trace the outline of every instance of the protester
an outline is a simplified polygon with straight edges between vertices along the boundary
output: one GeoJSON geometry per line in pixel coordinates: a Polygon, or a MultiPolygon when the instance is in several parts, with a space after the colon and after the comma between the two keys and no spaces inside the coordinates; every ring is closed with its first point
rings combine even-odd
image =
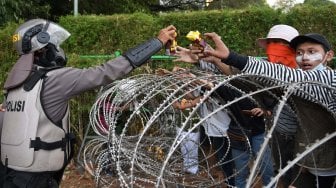
{"type": "MultiPolygon", "coordinates": [[[[249,171],[248,164],[251,158],[249,148],[251,148],[253,155],[256,155],[260,149],[264,139],[265,127],[264,116],[269,115],[270,112],[261,108],[249,99],[244,99],[231,105],[228,109],[235,120],[230,122],[227,132],[230,140],[229,142],[232,149],[232,154],[237,172],[235,179],[235,186],[240,187],[245,187],[249,171]]],[[[270,181],[273,174],[271,151],[269,147],[267,147],[264,153],[262,162],[260,166],[261,168],[261,174],[264,185],[267,185],[270,181]]],[[[215,93],[216,99],[220,101],[223,104],[236,98],[241,96],[242,94],[226,86],[220,86],[215,93]]],[[[199,61],[199,66],[214,70],[221,70],[222,73],[227,74],[234,74],[234,71],[229,67],[221,63],[218,58],[214,58],[207,61],[199,61]]],[[[189,52],[182,48],[178,48],[177,55],[180,57],[174,61],[177,61],[191,63],[196,63],[197,57],[189,52]]]]}
{"type": "Polygon", "coordinates": [[[1,161],[4,166],[1,170],[3,182],[0,187],[27,187],[31,188],[42,187],[59,187],[64,170],[72,156],[72,145],[74,136],[69,131],[68,120],[69,116],[68,103],[71,98],[84,92],[102,85],[106,85],[123,76],[142,64],[165,45],[167,41],[174,39],[175,27],[169,26],[161,30],[156,38],[151,39],[125,52],[122,56],[98,66],[85,69],[66,67],[66,57],[60,46],[71,34],[59,25],[51,21],[40,19],[32,19],[20,25],[13,35],[13,42],[20,57],[12,69],[4,85],[6,92],[6,111],[2,122],[1,147],[1,161]]]}
{"type": "MultiPolygon", "coordinates": [[[[305,71],[318,70],[322,71],[327,69],[326,65],[329,60],[334,56],[334,52],[332,51],[331,46],[328,40],[322,35],[313,33],[314,34],[309,34],[298,36],[291,41],[290,45],[296,49],[296,60],[300,68],[305,71]]],[[[317,185],[317,187],[333,187],[336,180],[336,169],[335,164],[333,168],[323,169],[319,170],[312,168],[304,169],[296,168],[296,173],[294,171],[294,175],[298,173],[301,175],[295,179],[293,178],[294,184],[293,182],[294,187],[308,187],[311,185],[317,185]]],[[[299,134],[298,139],[304,139],[299,134]]],[[[299,165],[305,167],[305,164],[299,163],[299,165]]],[[[305,131],[303,129],[300,133],[305,131]]],[[[314,141],[313,139],[309,141],[314,141]]],[[[326,154],[322,154],[326,156],[326,154]]]]}
{"type": "MultiPolygon", "coordinates": [[[[200,133],[198,127],[194,128],[194,120],[199,118],[197,117],[199,116],[193,117],[186,122],[185,122],[190,113],[191,103],[189,99],[194,97],[191,93],[186,93],[186,95],[180,100],[174,102],[172,106],[174,108],[175,118],[174,124],[176,124],[175,128],[180,148],[181,154],[183,161],[183,171],[185,174],[189,174],[193,175],[199,173],[199,162],[198,158],[199,152],[198,153],[199,145],[200,133]]],[[[172,71],[164,69],[157,69],[155,73],[161,76],[174,74],[178,80],[188,79],[196,77],[196,76],[186,69],[181,67],[175,66],[172,71]]],[[[173,86],[174,89],[178,89],[177,88],[173,86]]]]}
{"type": "MultiPolygon", "coordinates": [[[[231,122],[231,120],[228,114],[224,109],[214,114],[203,122],[202,125],[205,131],[205,134],[209,137],[211,146],[213,146],[216,153],[216,156],[227,179],[227,184],[231,186],[235,186],[235,180],[233,176],[233,170],[234,166],[232,162],[232,158],[231,149],[229,146],[227,131],[231,122]]],[[[216,74],[231,73],[229,67],[224,64],[220,63],[221,67],[217,68],[214,64],[203,61],[198,61],[197,56],[193,56],[189,50],[185,48],[179,46],[177,47],[176,56],[179,57],[173,61],[178,62],[186,62],[195,64],[199,70],[205,71],[212,75],[216,74]]],[[[199,108],[199,113],[201,118],[204,118],[215,110],[221,106],[217,95],[213,95],[203,102],[199,108]]],[[[196,106],[200,101],[203,97],[204,92],[212,88],[214,83],[210,83],[205,86],[193,92],[193,98],[189,100],[188,104],[182,107],[186,108],[191,108],[196,106]]]]}
{"type": "MultiPolygon", "coordinates": [[[[279,105],[276,105],[273,109],[273,113],[271,114],[276,114],[277,110],[281,110],[279,117],[272,136],[272,152],[275,164],[276,170],[280,169],[287,165],[287,162],[293,160],[294,154],[295,136],[298,124],[296,115],[292,108],[286,103],[282,109],[279,109],[279,105]]],[[[269,31],[266,38],[260,38],[256,41],[260,47],[264,49],[267,55],[267,60],[273,63],[281,64],[293,68],[297,68],[297,64],[295,58],[295,50],[290,47],[290,41],[294,38],[299,35],[298,31],[291,26],[282,24],[274,25],[269,31]]],[[[289,169],[282,178],[282,182],[284,187],[288,187],[290,185],[292,178],[292,169],[289,169]]],[[[273,102],[276,103],[277,101],[273,102]]]]}
{"type": "Polygon", "coordinates": [[[295,50],[291,48],[289,44],[291,40],[295,37],[299,35],[298,31],[294,28],[291,26],[283,24],[278,24],[280,25],[274,25],[269,31],[266,37],[264,38],[260,38],[256,41],[260,47],[264,49],[267,55],[267,60],[273,63],[283,64],[284,65],[293,68],[297,68],[297,65],[295,59],[295,50]]]}
{"type": "MultiPolygon", "coordinates": [[[[266,121],[271,114],[269,107],[266,106],[264,101],[259,99],[257,100],[253,98],[244,98],[230,105],[228,109],[233,120],[230,124],[227,132],[229,136],[232,149],[232,158],[233,158],[237,174],[235,177],[235,185],[239,188],[243,188],[247,186],[247,181],[250,171],[249,166],[250,160],[257,156],[257,154],[261,152],[261,147],[265,139],[266,121]]],[[[258,171],[261,177],[263,186],[269,184],[274,174],[272,155],[270,147],[267,145],[262,154],[261,163],[258,164],[258,171]]],[[[244,93],[225,85],[221,85],[216,91],[216,94],[222,99],[221,103],[225,104],[238,98],[242,97],[244,93]]],[[[243,81],[239,80],[240,81],[239,85],[233,82],[231,83],[233,87],[246,89],[243,81]]]]}
{"type": "MultiPolygon", "coordinates": [[[[336,109],[335,87],[336,85],[336,74],[335,70],[326,69],[323,65],[332,60],[334,54],[329,43],[324,36],[315,33],[311,33],[295,37],[290,44],[296,51],[296,60],[301,69],[293,69],[280,65],[272,64],[262,60],[253,57],[240,55],[228,49],[219,36],[215,33],[207,33],[204,35],[213,40],[216,46],[214,50],[205,50],[203,54],[205,60],[210,56],[214,56],[221,59],[223,63],[236,67],[245,73],[263,75],[283,82],[294,83],[300,83],[305,82],[306,84],[300,85],[300,89],[293,91],[293,95],[299,97],[297,104],[305,105],[308,102],[300,102],[300,100],[310,101],[309,105],[315,110],[316,114],[323,111],[328,120],[323,119],[313,115],[307,116],[304,112],[310,111],[307,107],[298,109],[297,114],[300,120],[301,120],[296,138],[297,151],[301,153],[306,150],[307,146],[322,138],[327,134],[335,131],[335,120],[334,116],[336,109]],[[304,129],[308,129],[310,134],[308,136],[304,129]],[[310,69],[314,71],[304,71],[310,69]]],[[[336,169],[336,139],[333,138],[313,151],[313,158],[310,154],[297,164],[307,167],[308,171],[316,176],[304,175],[300,174],[299,181],[294,182],[294,187],[332,187],[335,181],[336,169]]],[[[273,84],[278,84],[281,82],[273,82],[273,84]]]]}

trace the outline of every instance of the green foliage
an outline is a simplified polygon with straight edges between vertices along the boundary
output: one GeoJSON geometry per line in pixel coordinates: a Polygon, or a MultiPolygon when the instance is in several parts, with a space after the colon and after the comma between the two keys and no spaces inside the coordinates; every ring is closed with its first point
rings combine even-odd
{"type": "Polygon", "coordinates": [[[238,10],[229,9],[221,11],[216,10],[212,11],[196,11],[187,13],[178,13],[164,14],[160,16],[158,22],[161,23],[160,27],[171,24],[175,25],[178,29],[178,35],[177,40],[180,46],[188,46],[190,42],[185,37],[188,32],[192,30],[197,30],[202,33],[211,32],[215,32],[222,36],[223,39],[232,49],[243,52],[247,52],[253,55],[257,55],[257,51],[255,49],[255,39],[264,35],[267,31],[274,23],[280,23],[279,13],[269,8],[265,8],[261,9],[257,8],[248,8],[250,9],[238,10]],[[268,20],[263,18],[268,17],[268,20]]]}
{"type": "Polygon", "coordinates": [[[144,12],[149,12],[149,8],[145,2],[144,1],[130,0],[87,0],[85,1],[80,1],[79,12],[84,15],[85,14],[110,14],[125,13],[144,12]]]}
{"type": "Polygon", "coordinates": [[[274,7],[279,8],[281,10],[286,12],[292,8],[295,4],[296,0],[278,0],[277,2],[276,0],[274,7]]]}
{"type": "Polygon", "coordinates": [[[132,15],[121,14],[110,16],[95,16],[97,15],[75,17],[71,16],[61,18],[59,23],[72,34],[65,46],[66,49],[71,49],[71,53],[84,54],[112,54],[114,51],[119,50],[124,51],[130,47],[135,45],[142,41],[151,37],[157,32],[152,29],[154,24],[154,18],[149,15],[141,13],[130,14],[132,15]]]}
{"type": "MultiPolygon", "coordinates": [[[[142,13],[126,14],[117,14],[109,16],[104,16],[92,15],[75,17],[71,16],[61,17],[59,23],[73,35],[62,45],[69,57],[69,66],[80,67],[86,67],[100,64],[107,60],[106,58],[82,58],[81,55],[111,55],[117,50],[124,51],[156,35],[160,29],[168,25],[172,24],[176,26],[178,30],[177,40],[179,45],[187,47],[190,43],[185,37],[188,32],[192,30],[198,30],[202,33],[209,32],[215,32],[219,34],[230,48],[241,53],[259,56],[264,55],[261,49],[256,46],[255,40],[266,35],[270,27],[276,24],[282,23],[291,25],[297,28],[301,33],[314,32],[325,34],[332,44],[336,44],[335,33],[334,27],[336,24],[335,12],[336,6],[333,4],[328,6],[313,7],[308,5],[295,6],[290,12],[285,13],[266,7],[251,7],[243,9],[230,9],[207,11],[175,12],[167,13],[163,13],[156,16],[142,13]]],[[[10,68],[16,60],[17,56],[12,47],[11,36],[18,24],[16,23],[10,23],[3,28],[0,32],[0,44],[1,50],[0,54],[1,66],[1,73],[0,84],[3,84],[8,72],[10,68]]],[[[171,68],[163,63],[150,63],[153,68],[157,68],[161,65],[166,68],[171,68]]],[[[162,50],[159,54],[164,54],[162,50]]]]}
{"type": "MultiPolygon", "coordinates": [[[[48,19],[54,21],[58,21],[59,17],[67,15],[73,14],[74,0],[14,0],[0,0],[0,26],[1,26],[8,22],[13,21],[17,21],[21,19],[25,20],[38,17],[48,19]]],[[[150,7],[154,2],[154,0],[148,1],[126,0],[87,0],[85,1],[79,1],[78,9],[79,13],[83,15],[92,14],[104,14],[106,15],[119,13],[150,12],[150,7]]]]}
{"type": "Polygon", "coordinates": [[[312,32],[319,33],[325,35],[333,46],[335,46],[336,42],[335,36],[336,16],[334,13],[336,9],[336,4],[328,4],[330,5],[320,6],[302,5],[294,7],[287,15],[289,15],[286,18],[288,23],[295,27],[301,33],[308,33],[312,32]]]}
{"type": "MultiPolygon", "coordinates": [[[[296,6],[287,13],[283,13],[279,10],[275,10],[268,7],[251,7],[243,9],[226,9],[220,10],[163,13],[156,16],[144,13],[124,14],[116,14],[109,16],[88,15],[75,17],[71,16],[60,17],[59,21],[60,25],[69,30],[72,35],[62,46],[67,53],[69,60],[68,66],[83,68],[102,64],[110,58],[102,56],[96,56],[88,58],[82,55],[112,55],[117,50],[124,52],[130,48],[148,39],[157,35],[160,29],[171,24],[175,25],[178,30],[177,40],[179,45],[187,47],[190,42],[185,37],[188,32],[192,30],[198,30],[202,33],[209,32],[214,32],[218,33],[230,48],[240,53],[258,56],[264,56],[261,49],[256,45],[256,38],[265,37],[270,27],[280,23],[292,25],[302,33],[317,32],[326,36],[334,47],[336,44],[336,30],[334,29],[336,25],[336,6],[332,4],[325,6],[318,6],[302,5],[296,6]]],[[[11,37],[19,23],[13,22],[4,26],[0,32],[0,69],[1,73],[0,84],[2,87],[9,71],[17,59],[17,55],[12,46],[11,37]]],[[[79,96],[71,101],[72,119],[74,125],[74,129],[79,133],[83,131],[80,127],[88,124],[88,112],[95,99],[96,91],[92,91],[79,96]]],[[[139,68],[132,72],[132,74],[147,73],[152,73],[158,68],[172,69],[174,65],[191,66],[170,62],[172,61],[151,61],[146,65],[139,68]]],[[[161,50],[158,54],[163,54],[165,50],[161,50]]]]}
{"type": "Polygon", "coordinates": [[[334,3],[329,0],[305,0],[304,3],[304,4],[314,6],[323,6],[336,4],[334,3]]]}
{"type": "Polygon", "coordinates": [[[38,17],[45,18],[49,18],[49,15],[50,5],[43,1],[39,0],[32,0],[28,1],[24,0],[0,0],[0,26],[2,26],[6,23],[12,21],[18,21],[21,19],[26,19],[38,17]]]}
{"type": "Polygon", "coordinates": [[[246,0],[242,1],[232,0],[224,0],[226,1],[220,0],[213,0],[209,5],[207,8],[208,9],[215,9],[230,8],[234,8],[238,9],[245,8],[249,6],[266,6],[266,1],[264,0],[246,0]]]}
{"type": "MultiPolygon", "coordinates": [[[[8,75],[8,73],[16,61],[18,57],[15,50],[14,49],[12,43],[12,35],[15,30],[17,26],[17,24],[12,23],[8,23],[0,32],[0,48],[3,50],[0,50],[0,67],[1,65],[0,72],[0,76],[1,74],[0,80],[0,82],[1,88],[4,84],[5,79],[8,75]]],[[[1,96],[0,94],[0,99],[2,99],[1,96]]]]}

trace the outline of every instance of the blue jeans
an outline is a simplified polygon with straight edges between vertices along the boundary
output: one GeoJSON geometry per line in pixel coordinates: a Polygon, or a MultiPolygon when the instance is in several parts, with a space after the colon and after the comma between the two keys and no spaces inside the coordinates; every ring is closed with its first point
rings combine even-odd
{"type": "Polygon", "coordinates": [[[228,142],[227,137],[210,137],[211,141],[214,146],[214,148],[216,151],[216,156],[219,162],[220,160],[221,164],[221,167],[223,171],[225,174],[226,178],[230,178],[227,181],[228,184],[232,186],[235,186],[235,181],[233,175],[234,164],[233,163],[231,160],[232,160],[232,156],[231,151],[227,151],[227,149],[231,149],[228,146],[228,142]]]}
{"type": "MultiPolygon", "coordinates": [[[[232,148],[232,156],[234,160],[235,166],[237,170],[238,174],[235,178],[235,185],[239,188],[245,188],[246,186],[246,182],[249,174],[249,170],[248,165],[251,158],[249,150],[245,151],[232,148]]],[[[259,172],[261,175],[263,183],[263,185],[267,185],[271,180],[274,174],[273,168],[273,164],[270,147],[269,149],[268,145],[259,164],[259,172]]],[[[256,155],[260,149],[264,141],[264,134],[258,134],[260,135],[252,136],[250,139],[253,155],[253,156],[257,156],[256,155]]]]}

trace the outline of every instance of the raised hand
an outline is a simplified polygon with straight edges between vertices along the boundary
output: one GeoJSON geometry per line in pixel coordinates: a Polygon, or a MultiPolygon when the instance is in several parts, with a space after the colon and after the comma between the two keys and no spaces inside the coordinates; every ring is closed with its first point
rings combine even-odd
{"type": "Polygon", "coordinates": [[[198,62],[199,59],[201,59],[207,62],[212,63],[216,65],[221,64],[221,59],[218,58],[214,56],[204,54],[205,49],[206,50],[210,51],[214,50],[211,46],[207,44],[205,48],[200,49],[198,46],[190,45],[189,48],[190,48],[190,52],[194,58],[195,60],[196,58],[198,62]]]}
{"type": "Polygon", "coordinates": [[[254,108],[250,110],[244,110],[242,111],[243,113],[252,117],[257,116],[257,117],[264,116],[268,116],[272,115],[271,111],[265,110],[261,108],[254,108]]]}
{"type": "Polygon", "coordinates": [[[194,55],[191,50],[186,48],[180,47],[182,46],[177,46],[177,48],[176,52],[174,56],[177,56],[177,59],[173,60],[175,62],[180,62],[193,63],[197,63],[199,58],[198,57],[195,53],[194,55]]]}
{"type": "Polygon", "coordinates": [[[174,40],[174,39],[176,36],[176,28],[172,25],[171,25],[167,27],[160,30],[160,31],[157,38],[163,43],[164,46],[169,40],[174,40]]]}
{"type": "Polygon", "coordinates": [[[225,45],[221,39],[221,37],[217,34],[213,32],[211,33],[205,33],[204,36],[205,36],[209,39],[213,40],[215,45],[215,48],[213,49],[205,49],[203,53],[204,53],[205,57],[208,56],[214,56],[220,59],[226,59],[229,55],[229,50],[226,45],[225,45]]]}

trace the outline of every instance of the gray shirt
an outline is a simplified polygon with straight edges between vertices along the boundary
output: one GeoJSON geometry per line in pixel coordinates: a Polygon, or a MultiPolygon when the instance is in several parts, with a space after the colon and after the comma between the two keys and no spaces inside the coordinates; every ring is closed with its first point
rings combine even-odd
{"type": "MultiPolygon", "coordinates": [[[[82,69],[69,67],[66,67],[54,70],[48,73],[44,83],[43,90],[41,94],[41,98],[44,110],[46,114],[53,122],[57,122],[61,120],[64,116],[67,109],[67,106],[70,99],[88,90],[96,88],[100,86],[106,85],[123,76],[133,70],[133,68],[129,62],[125,57],[121,56],[113,60],[111,60],[99,66],[82,69]]],[[[0,130],[1,130],[3,118],[3,113],[0,113],[0,130]]]]}
{"type": "Polygon", "coordinates": [[[70,99],[84,92],[85,91],[93,89],[103,85],[106,85],[123,76],[130,72],[133,68],[125,57],[120,57],[109,61],[99,66],[83,69],[68,67],[57,69],[51,72],[50,73],[45,80],[44,87],[41,96],[42,101],[45,112],[51,119],[53,122],[57,122],[62,119],[65,113],[67,108],[67,104],[70,99]]]}

